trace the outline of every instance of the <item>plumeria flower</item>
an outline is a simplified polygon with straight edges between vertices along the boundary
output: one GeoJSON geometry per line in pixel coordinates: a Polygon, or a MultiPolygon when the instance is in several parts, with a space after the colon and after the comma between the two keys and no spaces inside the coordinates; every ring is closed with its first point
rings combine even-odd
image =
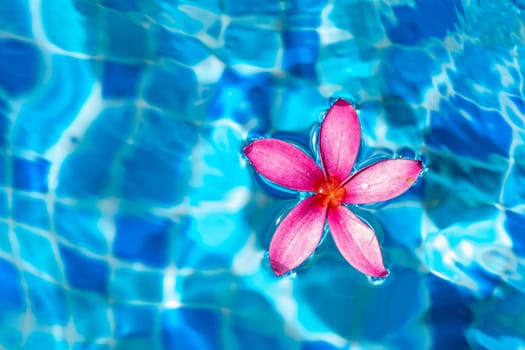
{"type": "Polygon", "coordinates": [[[313,253],[322,238],[326,220],[338,250],[344,258],[356,269],[368,275],[376,277],[384,277],[388,275],[377,238],[372,228],[351,212],[345,204],[364,204],[385,201],[400,195],[409,189],[419,176],[423,167],[421,161],[402,159],[392,159],[380,161],[351,174],[360,147],[361,129],[356,111],[346,100],[338,99],[329,110],[321,125],[319,140],[321,167],[302,150],[290,143],[274,138],[258,139],[247,145],[243,150],[256,171],[275,184],[294,190],[307,192],[313,194],[302,201],[289,212],[278,226],[270,244],[269,257],[272,270],[279,276],[297,267],[313,253]]]}

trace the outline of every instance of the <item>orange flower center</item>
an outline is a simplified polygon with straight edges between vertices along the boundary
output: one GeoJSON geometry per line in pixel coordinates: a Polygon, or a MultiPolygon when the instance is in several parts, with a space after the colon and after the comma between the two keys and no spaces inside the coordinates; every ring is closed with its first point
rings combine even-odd
{"type": "Polygon", "coordinates": [[[316,193],[315,197],[318,203],[322,206],[327,207],[336,207],[340,205],[343,201],[346,195],[346,190],[341,186],[341,182],[338,178],[334,177],[330,177],[330,178],[322,180],[316,188],[316,193]]]}

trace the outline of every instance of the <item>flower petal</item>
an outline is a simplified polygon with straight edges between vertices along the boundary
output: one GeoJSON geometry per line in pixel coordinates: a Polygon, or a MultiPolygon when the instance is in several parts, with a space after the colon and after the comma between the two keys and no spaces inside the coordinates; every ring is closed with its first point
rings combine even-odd
{"type": "Polygon", "coordinates": [[[271,241],[269,252],[270,261],[273,271],[279,276],[298,266],[312,254],[320,242],[323,232],[327,208],[319,205],[312,195],[298,204],[284,219],[279,225],[271,241]]]}
{"type": "Polygon", "coordinates": [[[388,273],[384,266],[381,250],[375,234],[373,230],[344,206],[339,207],[331,208],[328,213],[328,223],[334,240],[336,245],[343,256],[350,264],[358,270],[368,275],[378,277],[385,277],[388,273]]]}
{"type": "Polygon", "coordinates": [[[422,168],[422,163],[415,160],[393,159],[378,162],[361,170],[351,177],[344,186],[346,193],[344,203],[362,204],[379,202],[391,199],[400,195],[410,188],[416,180],[421,172],[422,168]]]}
{"type": "Polygon", "coordinates": [[[291,189],[314,192],[316,186],[324,177],[323,173],[313,159],[297,147],[287,142],[276,139],[269,138],[256,140],[245,147],[243,151],[249,159],[254,168],[262,175],[271,181],[277,184],[291,189]]]}
{"type": "Polygon", "coordinates": [[[353,106],[343,99],[338,99],[328,112],[322,123],[320,133],[320,149],[322,161],[324,169],[328,176],[336,177],[342,180],[346,179],[349,175],[353,166],[360,147],[361,131],[359,120],[356,112],[353,106]]]}

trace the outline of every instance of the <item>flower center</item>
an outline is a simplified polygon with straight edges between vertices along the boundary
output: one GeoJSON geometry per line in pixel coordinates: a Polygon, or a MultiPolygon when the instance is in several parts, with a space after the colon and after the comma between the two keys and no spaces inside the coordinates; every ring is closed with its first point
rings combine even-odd
{"type": "Polygon", "coordinates": [[[317,187],[317,194],[314,196],[319,204],[326,207],[328,206],[333,207],[340,206],[346,195],[346,191],[344,187],[340,186],[341,182],[338,178],[334,177],[322,180],[317,187]]]}

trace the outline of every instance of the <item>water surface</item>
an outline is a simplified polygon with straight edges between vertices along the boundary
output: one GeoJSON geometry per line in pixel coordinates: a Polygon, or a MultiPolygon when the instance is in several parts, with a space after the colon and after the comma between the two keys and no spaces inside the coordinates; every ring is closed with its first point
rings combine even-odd
{"type": "Polygon", "coordinates": [[[525,4],[520,0],[402,0],[392,1],[324,0],[292,1],[44,0],[14,1],[0,3],[0,347],[7,349],[326,349],[514,349],[525,347],[525,229],[525,103],[523,85],[525,42],[525,4]],[[385,204],[355,208],[377,231],[391,276],[380,284],[355,271],[342,259],[328,234],[313,257],[291,274],[279,279],[272,274],[266,254],[277,219],[299,200],[295,194],[278,192],[257,178],[239,152],[250,138],[270,135],[297,142],[309,150],[319,122],[335,96],[356,102],[363,129],[363,145],[356,165],[360,167],[371,157],[424,157],[428,173],[406,194],[385,204]]]}

